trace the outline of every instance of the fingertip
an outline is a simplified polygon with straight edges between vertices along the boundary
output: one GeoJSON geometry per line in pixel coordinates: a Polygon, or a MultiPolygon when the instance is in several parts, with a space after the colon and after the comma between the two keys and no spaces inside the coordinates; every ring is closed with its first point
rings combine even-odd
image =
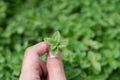
{"type": "Polygon", "coordinates": [[[39,43],[28,48],[27,48],[26,52],[30,53],[34,53],[40,56],[44,54],[49,52],[50,45],[46,42],[41,42],[39,43]]]}
{"type": "Polygon", "coordinates": [[[43,41],[44,42],[40,42],[41,46],[42,46],[47,50],[49,50],[50,46],[47,42],[43,41]]]}

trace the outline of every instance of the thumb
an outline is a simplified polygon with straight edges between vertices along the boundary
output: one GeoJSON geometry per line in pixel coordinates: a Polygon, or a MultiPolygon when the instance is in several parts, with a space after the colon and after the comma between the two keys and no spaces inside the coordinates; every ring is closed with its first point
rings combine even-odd
{"type": "Polygon", "coordinates": [[[50,53],[48,54],[47,61],[48,77],[48,80],[66,80],[66,79],[63,66],[62,61],[59,50],[58,51],[58,52],[55,56],[50,53]]]}

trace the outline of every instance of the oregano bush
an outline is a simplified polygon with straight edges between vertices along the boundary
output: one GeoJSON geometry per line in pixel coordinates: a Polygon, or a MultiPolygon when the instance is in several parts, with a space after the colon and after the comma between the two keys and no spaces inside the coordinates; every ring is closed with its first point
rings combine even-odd
{"type": "Polygon", "coordinates": [[[68,80],[120,80],[120,75],[119,77],[120,71],[120,0],[0,0],[0,80],[18,80],[18,79],[20,72],[23,57],[25,49],[28,47],[44,40],[51,44],[53,48],[53,53],[54,55],[54,50],[55,48],[55,51],[57,46],[61,46],[65,47],[60,49],[63,62],[67,79],[68,80]],[[56,31],[60,31],[56,33],[55,34],[56,31]],[[67,45],[66,47],[64,46],[67,45]]]}

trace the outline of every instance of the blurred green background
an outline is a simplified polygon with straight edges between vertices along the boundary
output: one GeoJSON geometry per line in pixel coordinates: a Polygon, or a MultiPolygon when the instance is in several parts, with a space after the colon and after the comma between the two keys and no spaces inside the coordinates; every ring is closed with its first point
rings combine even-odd
{"type": "Polygon", "coordinates": [[[42,39],[45,37],[51,36],[55,31],[59,30],[64,38],[67,38],[69,41],[69,45],[65,48],[61,50],[61,54],[62,56],[66,74],[67,78],[67,80],[120,80],[120,0],[0,0],[0,80],[18,80],[19,75],[22,61],[24,52],[26,48],[37,43],[44,40],[42,39]]]}

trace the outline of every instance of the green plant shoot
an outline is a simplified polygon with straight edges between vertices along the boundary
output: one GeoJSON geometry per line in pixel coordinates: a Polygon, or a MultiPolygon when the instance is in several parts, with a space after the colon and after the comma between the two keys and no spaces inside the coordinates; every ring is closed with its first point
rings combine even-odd
{"type": "Polygon", "coordinates": [[[67,46],[68,44],[68,40],[66,39],[61,38],[60,32],[58,31],[57,31],[50,37],[52,38],[44,38],[44,42],[45,40],[49,45],[50,43],[51,49],[50,47],[50,51],[54,56],[57,52],[59,47],[60,48],[63,48],[67,46]]]}

